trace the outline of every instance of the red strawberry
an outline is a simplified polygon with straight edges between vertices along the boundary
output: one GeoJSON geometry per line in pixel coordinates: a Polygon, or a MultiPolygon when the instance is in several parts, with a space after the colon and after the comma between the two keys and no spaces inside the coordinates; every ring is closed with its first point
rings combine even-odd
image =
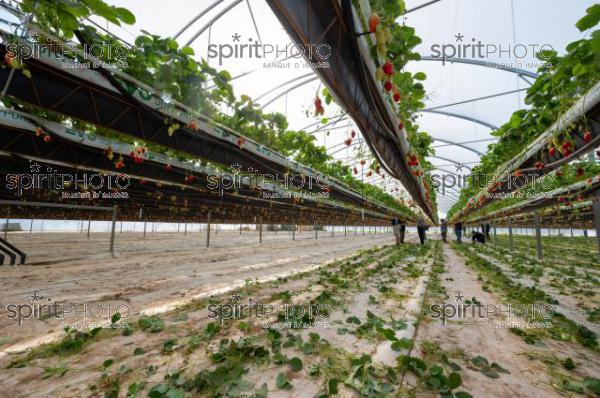
{"type": "Polygon", "coordinates": [[[584,134],[583,138],[586,142],[590,142],[592,139],[592,135],[590,131],[586,131],[584,134]]]}
{"type": "Polygon", "coordinates": [[[523,175],[523,174],[522,170],[519,169],[515,171],[514,175],[515,177],[519,177],[523,175]]]}
{"type": "Polygon", "coordinates": [[[354,137],[355,139],[356,133],[353,129],[351,132],[351,136],[352,140],[354,137]]]}
{"type": "Polygon", "coordinates": [[[556,151],[557,150],[553,147],[549,149],[549,154],[552,158],[555,155],[556,151]]]}
{"type": "Polygon", "coordinates": [[[405,129],[404,128],[404,126],[402,122],[400,122],[398,128],[401,130],[405,129]]]}
{"type": "Polygon", "coordinates": [[[125,164],[124,163],[124,162],[120,160],[121,161],[119,161],[115,164],[115,168],[118,169],[119,169],[123,168],[125,164]]]}
{"type": "Polygon", "coordinates": [[[356,167],[353,168],[353,172],[356,176],[358,173],[358,171],[356,167]]]}
{"type": "Polygon", "coordinates": [[[192,121],[188,124],[188,128],[192,129],[193,130],[197,130],[197,125],[196,121],[192,121]]]}
{"type": "Polygon", "coordinates": [[[389,76],[393,75],[394,71],[394,68],[392,63],[388,61],[382,66],[382,68],[383,72],[387,75],[389,76]]]}
{"type": "Polygon", "coordinates": [[[384,84],[384,89],[389,92],[390,91],[392,90],[393,86],[392,82],[388,80],[384,84]]]}
{"type": "Polygon", "coordinates": [[[395,102],[399,102],[401,97],[400,96],[400,95],[397,91],[395,94],[394,92],[393,98],[395,102]]]}
{"type": "Polygon", "coordinates": [[[539,162],[539,161],[535,163],[535,168],[539,170],[543,169],[545,165],[544,164],[543,162],[539,162]]]}
{"type": "Polygon", "coordinates": [[[351,138],[347,138],[344,142],[347,146],[350,146],[352,144],[352,140],[351,138]]]}
{"type": "Polygon", "coordinates": [[[361,159],[360,162],[361,166],[364,166],[366,163],[367,162],[363,159],[361,159]]]}
{"type": "Polygon", "coordinates": [[[170,164],[166,164],[164,167],[166,171],[170,171],[172,170],[172,166],[170,164]]]}
{"type": "Polygon", "coordinates": [[[52,137],[49,135],[45,135],[43,139],[45,143],[46,142],[47,143],[52,141],[52,137]]]}
{"type": "Polygon", "coordinates": [[[368,23],[369,27],[369,31],[372,33],[376,32],[378,26],[380,22],[380,18],[378,14],[379,13],[372,13],[369,18],[368,23]]]}
{"type": "Polygon", "coordinates": [[[238,146],[238,147],[242,148],[243,144],[244,146],[245,141],[246,140],[242,138],[238,138],[236,141],[236,142],[238,146]]]}
{"type": "Polygon", "coordinates": [[[576,172],[577,176],[580,177],[584,175],[585,174],[585,170],[581,167],[579,167],[576,172]]]}
{"type": "Polygon", "coordinates": [[[12,63],[15,58],[15,56],[14,55],[10,53],[6,53],[5,56],[5,62],[6,62],[8,66],[12,66],[12,63]]]}

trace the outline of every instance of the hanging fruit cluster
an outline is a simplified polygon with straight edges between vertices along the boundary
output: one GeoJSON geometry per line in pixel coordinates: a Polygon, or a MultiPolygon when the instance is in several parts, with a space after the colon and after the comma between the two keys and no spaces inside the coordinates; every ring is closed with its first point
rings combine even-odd
{"type": "Polygon", "coordinates": [[[115,168],[118,169],[122,169],[125,165],[124,159],[121,155],[118,160],[115,164],[115,168]]]}
{"type": "Polygon", "coordinates": [[[130,152],[130,156],[134,161],[134,163],[139,164],[140,164],[144,162],[144,154],[146,153],[146,149],[144,147],[138,146],[134,148],[134,150],[130,152]]]}
{"type": "Polygon", "coordinates": [[[315,113],[316,116],[323,116],[324,114],[324,107],[323,107],[321,98],[317,95],[314,101],[315,113]]]}
{"type": "Polygon", "coordinates": [[[52,137],[40,127],[37,127],[35,131],[37,137],[43,137],[43,141],[47,143],[52,141],[52,137]]]}
{"type": "Polygon", "coordinates": [[[108,159],[112,161],[114,157],[114,152],[111,146],[110,146],[104,150],[104,152],[108,159]]]}

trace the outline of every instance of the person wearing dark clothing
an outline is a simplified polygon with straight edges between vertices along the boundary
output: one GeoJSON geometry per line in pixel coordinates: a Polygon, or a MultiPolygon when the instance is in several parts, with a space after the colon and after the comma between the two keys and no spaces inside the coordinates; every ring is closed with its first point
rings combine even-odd
{"type": "Polygon", "coordinates": [[[484,234],[480,232],[476,231],[472,233],[472,241],[473,243],[477,242],[480,243],[485,244],[486,238],[484,234]]]}
{"type": "Polygon", "coordinates": [[[463,226],[462,223],[456,223],[454,226],[454,231],[456,236],[457,242],[461,243],[462,241],[463,226]]]}
{"type": "Polygon", "coordinates": [[[486,224],[483,224],[482,232],[484,232],[486,239],[490,240],[490,231],[491,227],[489,223],[484,223],[486,224]]]}
{"type": "Polygon", "coordinates": [[[406,229],[405,225],[403,221],[397,218],[393,218],[391,222],[392,228],[393,226],[393,231],[396,241],[396,245],[399,245],[404,243],[405,233],[405,229],[406,229]]]}
{"type": "Polygon", "coordinates": [[[445,243],[447,243],[447,235],[448,227],[447,223],[445,219],[442,219],[440,225],[440,229],[442,240],[445,243]]]}
{"type": "Polygon", "coordinates": [[[417,221],[417,230],[421,246],[422,245],[424,245],[426,238],[426,230],[429,228],[425,221],[421,216],[417,221]]]}
{"type": "Polygon", "coordinates": [[[398,218],[393,218],[391,221],[391,223],[396,242],[396,246],[400,244],[400,222],[398,218]]]}

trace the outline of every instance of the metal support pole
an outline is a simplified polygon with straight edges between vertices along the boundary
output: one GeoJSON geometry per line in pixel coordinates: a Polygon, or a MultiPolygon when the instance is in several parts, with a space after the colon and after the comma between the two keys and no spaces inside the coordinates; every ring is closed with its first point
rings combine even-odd
{"type": "Polygon", "coordinates": [[[30,235],[32,234],[33,220],[34,219],[31,219],[30,226],[29,235],[30,235]]]}
{"type": "Polygon", "coordinates": [[[146,236],[147,222],[145,219],[144,221],[143,235],[144,237],[146,236]]]}
{"type": "Polygon", "coordinates": [[[347,237],[347,227],[348,226],[344,225],[344,237],[347,237]]]}
{"type": "Polygon", "coordinates": [[[90,239],[90,235],[91,223],[91,217],[89,218],[88,219],[87,235],[87,239],[90,239]]]}
{"type": "Polygon", "coordinates": [[[115,231],[116,227],[117,211],[117,206],[113,206],[112,217],[111,229],[110,244],[110,252],[114,254],[115,231]]]}
{"type": "Polygon", "coordinates": [[[537,256],[539,260],[543,260],[543,256],[542,243],[540,225],[540,218],[539,214],[536,213],[534,217],[535,227],[536,240],[537,256]]]}
{"type": "Polygon", "coordinates": [[[295,221],[293,225],[292,223],[292,240],[295,240],[295,232],[296,226],[295,221]]]}
{"type": "Polygon", "coordinates": [[[211,216],[211,212],[209,211],[207,215],[207,232],[206,247],[208,248],[210,245],[210,234],[211,216]]]}
{"type": "Polygon", "coordinates": [[[362,235],[365,236],[365,227],[363,224],[362,229],[362,235]]]}
{"type": "Polygon", "coordinates": [[[334,227],[332,224],[331,229],[332,227],[331,233],[331,237],[334,237],[334,227]]]}
{"type": "Polygon", "coordinates": [[[574,234],[572,224],[570,224],[570,231],[571,237],[574,237],[574,234]]]}
{"type": "Polygon", "coordinates": [[[584,237],[587,238],[588,238],[588,232],[587,228],[583,230],[584,237]]]}
{"type": "Polygon", "coordinates": [[[241,236],[242,232],[242,224],[240,224],[239,229],[239,233],[241,236]]]}
{"type": "Polygon", "coordinates": [[[185,222],[184,225],[184,236],[187,236],[187,222],[185,222]]]}
{"type": "Polygon", "coordinates": [[[596,196],[593,201],[594,221],[595,228],[596,234],[596,238],[598,246],[599,255],[600,257],[600,193],[596,193],[596,196]]]}
{"type": "Polygon", "coordinates": [[[10,210],[7,211],[5,226],[4,233],[4,239],[6,240],[7,238],[8,228],[10,217],[10,210]]]}
{"type": "Polygon", "coordinates": [[[123,221],[120,221],[120,233],[124,232],[123,231],[123,221]]]}
{"type": "Polygon", "coordinates": [[[318,239],[318,232],[317,228],[316,221],[314,223],[315,239],[318,239]]]}
{"type": "Polygon", "coordinates": [[[497,243],[497,229],[495,223],[492,223],[493,231],[493,244],[496,245],[497,243]]]}
{"type": "Polygon", "coordinates": [[[262,216],[259,216],[259,243],[262,243],[262,233],[263,229],[262,216]]]}
{"type": "Polygon", "coordinates": [[[512,252],[514,250],[513,241],[513,237],[512,220],[510,216],[508,219],[509,238],[509,250],[512,252]]]}

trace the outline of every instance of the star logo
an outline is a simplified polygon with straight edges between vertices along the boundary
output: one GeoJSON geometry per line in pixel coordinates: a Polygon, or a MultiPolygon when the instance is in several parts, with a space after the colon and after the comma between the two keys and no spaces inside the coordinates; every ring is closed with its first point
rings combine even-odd
{"type": "Polygon", "coordinates": [[[241,296],[239,293],[236,292],[230,296],[233,303],[237,303],[240,302],[242,297],[241,296]]]}
{"type": "Polygon", "coordinates": [[[237,33],[235,33],[232,37],[234,42],[239,42],[241,37],[242,36],[237,33]]]}
{"type": "Polygon", "coordinates": [[[238,163],[231,165],[232,170],[234,173],[235,174],[239,174],[241,170],[242,166],[238,163]]]}
{"type": "Polygon", "coordinates": [[[456,36],[455,34],[456,41],[459,42],[459,41],[462,42],[464,37],[465,36],[460,33],[459,32],[456,36]]]}
{"type": "Polygon", "coordinates": [[[30,164],[30,171],[33,173],[38,173],[41,167],[37,162],[32,163],[34,164],[30,164]]]}
{"type": "Polygon", "coordinates": [[[34,293],[30,296],[31,298],[31,302],[38,302],[44,297],[37,294],[38,292],[37,290],[33,292],[34,293]]]}
{"type": "Polygon", "coordinates": [[[454,295],[455,299],[456,297],[456,302],[460,301],[462,302],[464,297],[459,291],[458,294],[454,295]]]}
{"type": "Polygon", "coordinates": [[[462,170],[464,166],[464,165],[460,163],[456,163],[455,165],[456,171],[462,171],[462,170]]]}

